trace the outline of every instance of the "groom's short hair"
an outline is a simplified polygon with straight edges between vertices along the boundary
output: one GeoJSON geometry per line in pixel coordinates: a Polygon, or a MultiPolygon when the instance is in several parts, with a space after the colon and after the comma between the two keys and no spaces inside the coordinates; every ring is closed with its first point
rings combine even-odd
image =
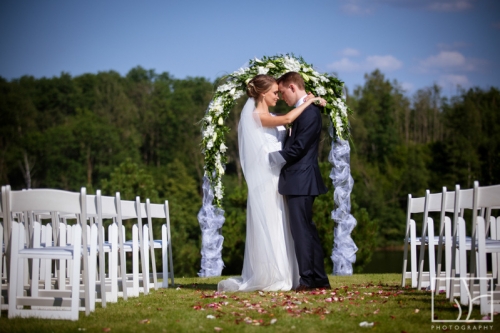
{"type": "Polygon", "coordinates": [[[290,84],[295,84],[299,89],[304,90],[305,90],[305,85],[304,81],[302,77],[299,73],[295,72],[287,72],[279,78],[277,79],[277,83],[283,85],[283,86],[287,86],[290,84]]]}

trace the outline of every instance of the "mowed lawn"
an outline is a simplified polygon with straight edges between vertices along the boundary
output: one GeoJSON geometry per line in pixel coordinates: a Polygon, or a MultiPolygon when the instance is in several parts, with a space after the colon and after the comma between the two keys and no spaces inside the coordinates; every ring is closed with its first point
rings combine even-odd
{"type": "MultiPolygon", "coordinates": [[[[167,289],[152,290],[150,294],[109,304],[103,309],[98,303],[96,311],[87,316],[81,312],[79,320],[75,322],[37,319],[7,319],[7,311],[2,311],[0,322],[0,332],[295,332],[299,333],[314,332],[409,332],[478,331],[500,332],[500,316],[493,316],[493,322],[475,322],[445,323],[433,322],[431,313],[432,297],[430,292],[400,287],[400,274],[357,274],[352,276],[330,276],[332,290],[319,290],[303,292],[256,292],[220,294],[216,292],[217,282],[225,277],[209,278],[177,278],[175,286],[167,289]]],[[[450,303],[443,294],[434,298],[434,321],[456,319],[459,314],[459,308],[450,303]]],[[[486,320],[479,312],[479,307],[475,306],[469,320],[486,320]]],[[[462,306],[462,320],[468,315],[468,307],[462,306]]]]}

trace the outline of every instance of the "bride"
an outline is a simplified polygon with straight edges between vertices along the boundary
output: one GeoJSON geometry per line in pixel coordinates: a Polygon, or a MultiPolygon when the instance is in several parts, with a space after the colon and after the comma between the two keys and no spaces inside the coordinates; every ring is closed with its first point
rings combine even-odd
{"type": "Polygon", "coordinates": [[[271,291],[281,290],[285,291],[293,289],[299,285],[299,275],[297,262],[285,204],[283,196],[278,193],[278,183],[280,171],[283,164],[270,166],[268,154],[273,151],[281,150],[288,131],[283,126],[293,122],[304,110],[307,106],[316,101],[324,103],[323,99],[309,95],[303,104],[284,115],[274,115],[269,112],[269,107],[275,106],[279,98],[278,91],[278,85],[273,77],[266,75],[257,75],[247,84],[247,93],[249,97],[242,111],[238,131],[240,161],[248,187],[246,238],[242,277],[233,277],[219,282],[217,291],[252,291],[256,290],[271,291]]]}

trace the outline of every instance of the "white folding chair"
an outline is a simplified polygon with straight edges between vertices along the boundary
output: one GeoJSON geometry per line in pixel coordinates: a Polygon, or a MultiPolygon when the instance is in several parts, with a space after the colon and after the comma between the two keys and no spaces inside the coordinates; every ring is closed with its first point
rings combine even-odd
{"type": "MultiPolygon", "coordinates": [[[[78,193],[46,189],[41,189],[25,191],[9,191],[6,210],[10,212],[28,212],[27,216],[36,211],[63,212],[77,215],[79,223],[73,226],[73,237],[71,245],[61,246],[31,247],[30,243],[25,243],[25,229],[21,222],[9,220],[11,214],[7,214],[8,222],[11,226],[10,276],[9,283],[9,319],[18,316],[77,320],[80,306],[83,302],[87,316],[91,311],[95,301],[90,297],[94,291],[90,289],[91,284],[89,280],[90,266],[89,259],[96,254],[89,253],[86,216],[86,199],[85,187],[78,193]],[[24,263],[25,259],[38,260],[71,260],[72,264],[71,283],[71,290],[38,290],[39,282],[39,276],[36,272],[32,274],[31,289],[31,295],[24,295],[24,263]],[[84,291],[83,300],[80,296],[80,261],[83,256],[83,272],[82,276],[84,291]],[[24,307],[30,306],[31,310],[24,307]]],[[[96,227],[90,233],[91,239],[90,244],[96,236],[96,227]]],[[[33,227],[38,228],[40,223],[33,221],[33,227]]]]}
{"type": "Polygon", "coordinates": [[[451,263],[452,257],[451,253],[452,249],[452,222],[449,216],[445,216],[447,212],[454,213],[455,197],[455,192],[451,191],[447,192],[446,187],[443,187],[442,202],[438,241],[438,252],[436,266],[436,277],[444,277],[444,285],[441,283],[443,279],[436,279],[434,289],[437,295],[441,291],[450,291],[449,286],[451,274],[451,263]],[[445,263],[444,276],[442,276],[442,259],[443,246],[445,249],[445,263]]]}
{"type": "Polygon", "coordinates": [[[435,276],[435,245],[437,245],[438,241],[434,236],[434,220],[429,216],[429,212],[434,212],[441,211],[442,205],[442,193],[431,194],[429,190],[426,190],[424,207],[424,211],[421,236],[417,239],[420,241],[420,254],[418,260],[418,279],[417,288],[428,287],[433,290],[434,286],[431,282],[435,276]],[[429,253],[429,272],[424,273],[425,249],[427,245],[429,253]]]}
{"type": "Polygon", "coordinates": [[[7,274],[6,263],[6,258],[5,254],[6,246],[5,247],[6,241],[4,237],[8,236],[6,232],[4,236],[4,226],[6,218],[4,218],[4,210],[1,208],[6,206],[3,201],[5,200],[4,190],[5,192],[4,186],[1,187],[0,206],[0,218],[2,218],[2,222],[0,224],[0,310],[7,309],[7,305],[5,302],[7,294],[7,279],[6,272],[7,274]]]}
{"type": "Polygon", "coordinates": [[[487,253],[500,253],[500,243],[497,232],[500,221],[500,218],[489,216],[489,221],[487,221],[481,216],[477,214],[479,207],[488,208],[496,207],[500,206],[500,185],[479,187],[477,181],[474,186],[474,204],[472,221],[473,225],[472,235],[474,236],[477,231],[477,248],[473,248],[474,258],[477,251],[478,263],[479,291],[479,296],[480,310],[482,315],[488,314],[493,315],[494,312],[500,311],[500,291],[497,283],[499,281],[498,271],[488,280],[493,281],[490,285],[487,279],[488,275],[487,270],[487,253]],[[493,232],[491,238],[488,239],[486,231],[488,224],[493,232]],[[493,297],[486,297],[491,294],[493,297]]]}
{"type": "Polygon", "coordinates": [[[168,288],[168,278],[170,277],[172,285],[174,285],[174,276],[172,254],[172,249],[170,229],[169,207],[167,201],[163,204],[151,204],[149,199],[146,199],[146,211],[148,223],[148,227],[145,233],[148,237],[150,250],[152,259],[153,283],[154,288],[156,289],[158,285],[157,278],[157,273],[154,253],[154,249],[162,249],[162,277],[163,279],[161,287],[168,288]],[[162,236],[161,240],[155,240],[153,234],[153,225],[152,218],[164,219],[165,223],[162,225],[161,230],[162,236]]]}
{"type": "Polygon", "coordinates": [[[412,216],[413,214],[422,213],[424,212],[425,204],[425,197],[413,198],[411,194],[408,195],[406,227],[404,245],[404,254],[403,261],[402,280],[401,284],[404,288],[407,278],[411,278],[411,287],[416,288],[418,283],[417,268],[417,246],[421,246],[421,242],[416,235],[416,224],[412,216]],[[410,246],[410,267],[411,271],[407,273],[408,246],[410,246]]]}
{"type": "MultiPolygon", "coordinates": [[[[143,216],[146,216],[145,207],[140,202],[139,197],[136,197],[136,201],[121,200],[119,213],[122,220],[131,219],[137,219],[137,224],[132,225],[132,240],[125,240],[123,245],[124,252],[132,252],[132,274],[127,274],[127,283],[131,277],[132,283],[132,287],[126,291],[129,296],[139,296],[140,291],[147,295],[149,292],[149,270],[147,264],[147,253],[143,235],[144,235],[144,230],[142,222],[143,216]],[[141,267],[142,271],[141,272],[142,278],[139,278],[139,253],[140,255],[141,267]]],[[[123,226],[122,231],[124,240],[126,236],[125,228],[123,226]]],[[[124,287],[128,287],[128,282],[124,287]]]]}
{"type": "Polygon", "coordinates": [[[116,219],[117,215],[115,204],[115,198],[111,197],[103,197],[100,190],[96,190],[96,195],[87,195],[87,216],[93,225],[93,219],[97,223],[98,233],[99,282],[97,290],[98,294],[97,300],[101,300],[102,307],[106,308],[106,301],[117,302],[118,296],[118,248],[118,228],[115,221],[108,227],[108,239],[106,242],[105,229],[103,223],[104,218],[116,219]],[[108,254],[108,274],[106,277],[105,262],[105,254],[108,254]]]}
{"type": "MultiPolygon", "coordinates": [[[[477,181],[474,184],[474,188],[470,189],[461,190],[459,185],[456,186],[454,222],[452,245],[452,263],[451,278],[458,277],[462,283],[456,284],[450,284],[450,292],[446,293],[452,303],[455,296],[460,296],[460,302],[463,306],[469,304],[469,294],[473,297],[479,293],[479,285],[473,283],[471,278],[468,286],[464,283],[468,278],[476,275],[477,269],[477,233],[476,231],[477,219],[470,222],[471,226],[471,236],[467,235],[467,230],[464,209],[471,209],[473,217],[477,215],[479,210],[485,212],[485,207],[478,203],[474,202],[475,192],[479,185],[477,181]],[[469,263],[467,263],[467,251],[470,251],[469,263]]],[[[485,235],[484,239],[487,244],[495,241],[485,235]]]]}

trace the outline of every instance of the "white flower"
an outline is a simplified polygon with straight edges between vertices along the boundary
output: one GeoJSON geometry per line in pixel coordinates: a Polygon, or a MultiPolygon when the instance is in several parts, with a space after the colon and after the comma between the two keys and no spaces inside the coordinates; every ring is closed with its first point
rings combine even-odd
{"type": "Polygon", "coordinates": [[[218,166],[218,171],[219,175],[223,175],[225,171],[224,170],[222,166],[218,166]]]}
{"type": "Polygon", "coordinates": [[[257,68],[258,74],[267,74],[267,73],[269,70],[269,68],[265,68],[265,67],[258,66],[257,68]]]}
{"type": "Polygon", "coordinates": [[[221,117],[219,117],[218,121],[218,125],[221,125],[222,126],[224,122],[223,123],[223,118],[221,117]]]}
{"type": "MultiPolygon", "coordinates": [[[[319,77],[322,82],[329,82],[329,80],[326,76],[322,75],[319,76],[319,77]]],[[[332,92],[333,94],[333,91],[332,92]]]]}
{"type": "Polygon", "coordinates": [[[229,93],[229,94],[234,96],[235,92],[236,92],[236,88],[232,88],[229,93]]]}
{"type": "Polygon", "coordinates": [[[219,150],[223,153],[225,153],[228,147],[223,143],[220,145],[220,149],[219,150]]]}
{"type": "Polygon", "coordinates": [[[251,80],[253,78],[247,78],[249,79],[245,80],[245,84],[248,85],[248,84],[251,80]]]}
{"type": "Polygon", "coordinates": [[[209,137],[213,135],[214,133],[215,127],[212,125],[211,125],[207,126],[207,127],[203,133],[203,137],[206,138],[204,137],[209,137]]]}
{"type": "Polygon", "coordinates": [[[245,74],[245,72],[249,70],[249,68],[247,67],[243,68],[239,68],[237,71],[233,72],[233,75],[237,75],[237,76],[245,74]]]}
{"type": "Polygon", "coordinates": [[[299,72],[301,67],[300,63],[295,59],[293,58],[288,57],[284,57],[284,66],[287,70],[288,71],[292,71],[299,72]]]}
{"type": "Polygon", "coordinates": [[[212,140],[209,140],[207,143],[206,147],[208,148],[206,149],[210,149],[212,148],[214,144],[212,140]]]}
{"type": "Polygon", "coordinates": [[[211,123],[212,119],[213,118],[209,115],[207,115],[205,116],[205,120],[209,125],[211,123]]]}
{"type": "Polygon", "coordinates": [[[267,63],[266,67],[269,68],[276,68],[276,67],[272,62],[268,62],[270,63],[267,63]]]}
{"type": "Polygon", "coordinates": [[[218,116],[223,112],[223,106],[222,97],[221,99],[220,97],[215,100],[214,101],[211,107],[211,111],[212,109],[217,117],[218,116]]]}
{"type": "Polygon", "coordinates": [[[309,76],[306,74],[301,72],[300,74],[306,83],[307,82],[309,81],[309,76]]]}
{"type": "Polygon", "coordinates": [[[303,71],[306,72],[313,72],[313,69],[310,67],[303,67],[303,71]]]}
{"type": "Polygon", "coordinates": [[[237,90],[239,91],[235,91],[237,92],[233,95],[234,99],[237,99],[244,95],[244,92],[241,90],[237,90]]]}
{"type": "Polygon", "coordinates": [[[254,60],[256,62],[261,63],[261,60],[255,57],[254,60]]]}
{"type": "Polygon", "coordinates": [[[222,193],[222,184],[219,178],[219,182],[218,180],[217,184],[214,189],[215,191],[215,196],[220,200],[221,200],[223,196],[222,193]]]}
{"type": "Polygon", "coordinates": [[[332,89],[330,88],[328,88],[327,91],[329,94],[333,94],[334,93],[332,89]]]}
{"type": "Polygon", "coordinates": [[[319,96],[325,95],[326,94],[326,90],[323,86],[319,86],[315,88],[315,90],[319,96]]]}
{"type": "Polygon", "coordinates": [[[314,84],[316,84],[320,81],[319,80],[318,78],[313,76],[309,76],[309,77],[314,84]]]}

